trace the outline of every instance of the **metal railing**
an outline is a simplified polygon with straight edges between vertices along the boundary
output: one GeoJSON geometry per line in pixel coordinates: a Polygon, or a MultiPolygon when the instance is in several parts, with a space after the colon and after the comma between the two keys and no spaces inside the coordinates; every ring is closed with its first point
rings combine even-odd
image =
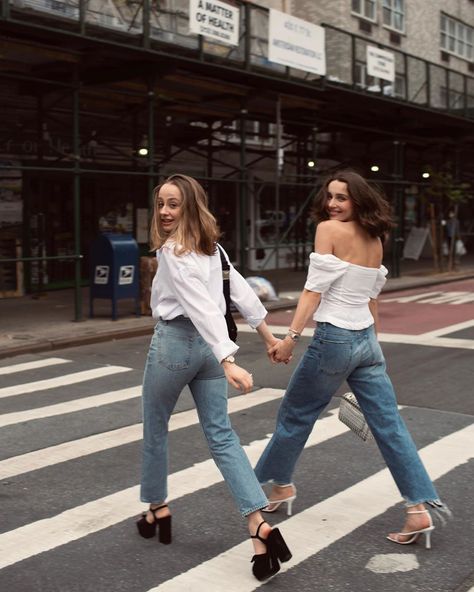
{"type": "MultiPolygon", "coordinates": [[[[101,39],[105,43],[111,43],[174,55],[177,49],[189,59],[217,61],[230,67],[252,71],[272,77],[284,77],[289,80],[308,85],[319,85],[323,79],[317,75],[271,62],[268,58],[268,31],[269,9],[239,0],[234,0],[241,9],[239,44],[233,47],[189,32],[189,0],[168,0],[158,3],[147,0],[109,0],[105,1],[81,0],[2,0],[2,18],[28,25],[101,39]]],[[[334,85],[349,86],[356,92],[377,94],[386,99],[400,101],[470,119],[474,118],[474,78],[458,71],[346,31],[327,23],[322,23],[326,30],[326,53],[327,71],[324,82],[334,85]],[[370,44],[391,51],[395,57],[396,81],[392,84],[376,79],[369,79],[365,73],[366,59],[366,47],[370,44]]]]}

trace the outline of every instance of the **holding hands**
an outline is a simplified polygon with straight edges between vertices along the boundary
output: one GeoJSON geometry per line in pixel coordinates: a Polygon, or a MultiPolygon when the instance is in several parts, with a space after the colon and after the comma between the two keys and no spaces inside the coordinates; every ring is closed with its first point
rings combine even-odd
{"type": "Polygon", "coordinates": [[[284,339],[277,339],[275,344],[269,349],[267,351],[269,357],[273,363],[280,363],[282,362],[286,364],[291,361],[296,340],[288,334],[284,339]]]}
{"type": "Polygon", "coordinates": [[[293,354],[293,349],[300,336],[300,333],[290,328],[284,339],[279,339],[275,337],[269,332],[264,338],[268,357],[272,363],[280,363],[282,362],[286,364],[291,361],[293,354]]]}

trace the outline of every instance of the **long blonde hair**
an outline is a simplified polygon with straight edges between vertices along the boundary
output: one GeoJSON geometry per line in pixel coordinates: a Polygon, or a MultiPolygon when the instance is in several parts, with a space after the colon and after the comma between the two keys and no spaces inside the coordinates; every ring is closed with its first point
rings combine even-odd
{"type": "Polygon", "coordinates": [[[158,250],[170,237],[176,244],[174,248],[176,256],[193,251],[200,254],[212,255],[215,251],[220,232],[215,218],[208,209],[208,198],[201,184],[194,178],[181,174],[172,174],[164,182],[155,188],[153,193],[154,199],[154,209],[150,231],[150,246],[152,250],[158,250]],[[181,215],[178,225],[171,237],[163,231],[159,222],[159,209],[157,205],[158,193],[164,184],[174,184],[179,190],[183,199],[181,215]]]}

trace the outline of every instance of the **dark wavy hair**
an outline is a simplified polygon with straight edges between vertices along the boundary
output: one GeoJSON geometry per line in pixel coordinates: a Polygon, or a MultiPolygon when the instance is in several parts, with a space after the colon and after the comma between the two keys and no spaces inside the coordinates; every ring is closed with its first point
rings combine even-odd
{"type": "Polygon", "coordinates": [[[327,210],[327,197],[329,184],[333,181],[346,183],[349,195],[352,200],[354,212],[354,218],[367,232],[370,236],[384,238],[394,225],[392,220],[391,209],[387,199],[379,189],[371,185],[359,174],[351,170],[343,170],[334,173],[325,179],[321,188],[315,197],[311,211],[311,217],[316,222],[329,219],[329,214],[327,210]]]}

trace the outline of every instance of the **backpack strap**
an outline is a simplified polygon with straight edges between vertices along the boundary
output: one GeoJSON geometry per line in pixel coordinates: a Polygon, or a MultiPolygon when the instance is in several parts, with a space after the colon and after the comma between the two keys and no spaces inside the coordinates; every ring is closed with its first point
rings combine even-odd
{"type": "Polygon", "coordinates": [[[222,269],[223,285],[223,292],[226,304],[226,310],[225,315],[229,336],[232,341],[236,341],[237,337],[237,328],[231,312],[230,283],[230,267],[229,262],[222,247],[217,243],[216,243],[220,256],[222,269]]]}

